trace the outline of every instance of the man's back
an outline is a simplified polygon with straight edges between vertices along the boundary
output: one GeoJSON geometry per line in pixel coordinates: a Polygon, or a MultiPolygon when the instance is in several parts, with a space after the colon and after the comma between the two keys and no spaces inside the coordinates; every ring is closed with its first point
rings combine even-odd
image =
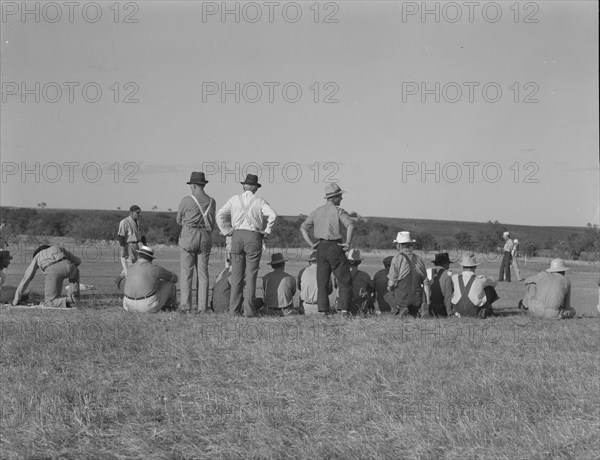
{"type": "Polygon", "coordinates": [[[264,303],[266,308],[285,308],[293,305],[293,300],[296,290],[296,282],[293,277],[282,270],[274,270],[263,277],[264,303]]]}
{"type": "Polygon", "coordinates": [[[561,308],[567,307],[567,297],[570,292],[571,284],[569,280],[564,276],[557,273],[541,272],[525,280],[525,285],[528,286],[528,293],[544,305],[549,310],[557,311],[561,308]]]}
{"type": "Polygon", "coordinates": [[[384,299],[385,294],[388,292],[387,286],[388,284],[388,275],[389,269],[384,268],[380,270],[375,274],[373,279],[376,293],[378,306],[380,311],[385,312],[391,311],[391,307],[389,305],[384,299]]]}
{"type": "Polygon", "coordinates": [[[143,298],[155,294],[159,288],[161,279],[170,279],[171,273],[159,265],[155,265],[144,259],[140,259],[129,268],[124,289],[125,296],[132,298],[143,298]]]}

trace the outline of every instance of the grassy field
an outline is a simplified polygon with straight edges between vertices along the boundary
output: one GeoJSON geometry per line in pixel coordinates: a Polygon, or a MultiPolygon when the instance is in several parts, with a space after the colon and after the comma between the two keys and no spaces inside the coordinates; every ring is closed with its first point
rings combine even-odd
{"type": "MultiPolygon", "coordinates": [[[[600,322],[596,308],[598,301],[598,265],[571,263],[572,303],[580,317],[564,322],[533,321],[519,315],[515,306],[526,290],[521,283],[500,283],[496,308],[500,316],[478,321],[461,318],[445,320],[402,320],[389,316],[353,320],[321,317],[231,319],[225,316],[182,317],[176,313],[137,315],[123,312],[112,279],[121,269],[111,250],[84,258],[81,281],[97,288],[83,293],[82,306],[75,311],[1,308],[0,315],[2,345],[0,458],[437,458],[600,458],[600,322]]],[[[157,248],[157,262],[178,272],[178,254],[172,248],[157,248]]],[[[7,271],[9,285],[17,283],[29,260],[17,256],[7,271]]],[[[369,254],[361,267],[373,276],[387,253],[369,254]]],[[[290,252],[289,274],[296,275],[307,252],[290,252]]],[[[490,256],[477,271],[497,277],[499,261],[490,256]]],[[[548,266],[546,261],[530,262],[522,270],[526,277],[548,266]]],[[[222,265],[222,255],[217,253],[211,260],[212,280],[222,265]]],[[[39,273],[30,290],[42,292],[39,273]]],[[[268,272],[265,255],[259,276],[268,272]]]]}

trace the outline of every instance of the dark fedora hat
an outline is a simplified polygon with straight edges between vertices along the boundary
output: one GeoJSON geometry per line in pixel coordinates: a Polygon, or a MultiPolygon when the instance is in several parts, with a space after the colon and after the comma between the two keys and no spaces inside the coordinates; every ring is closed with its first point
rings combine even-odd
{"type": "Polygon", "coordinates": [[[270,260],[269,265],[274,265],[286,262],[288,259],[284,257],[285,256],[281,253],[273,253],[271,256],[270,260]]]}
{"type": "Polygon", "coordinates": [[[431,262],[435,264],[437,266],[439,266],[447,264],[451,264],[448,253],[439,253],[435,255],[435,259],[431,262]]]}
{"type": "Polygon", "coordinates": [[[186,183],[189,184],[187,185],[192,184],[204,185],[210,182],[205,179],[205,173],[203,172],[196,172],[196,171],[191,173],[191,175],[190,180],[186,183]]]}
{"type": "Polygon", "coordinates": [[[250,185],[255,186],[259,188],[261,187],[261,185],[258,181],[258,176],[251,174],[247,174],[247,175],[246,179],[240,184],[245,185],[250,185]]]}
{"type": "Polygon", "coordinates": [[[10,255],[10,251],[8,250],[4,250],[0,249],[0,260],[5,259],[6,259],[10,260],[14,258],[10,255]]]}

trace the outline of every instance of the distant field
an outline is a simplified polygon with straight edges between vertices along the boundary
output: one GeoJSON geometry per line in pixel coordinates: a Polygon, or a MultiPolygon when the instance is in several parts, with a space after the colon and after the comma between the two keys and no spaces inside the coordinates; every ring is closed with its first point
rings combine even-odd
{"type": "MultiPolygon", "coordinates": [[[[234,319],[221,315],[185,318],[175,313],[136,315],[122,311],[112,280],[121,270],[118,261],[108,249],[94,262],[91,256],[81,267],[83,283],[95,285],[96,290],[83,292],[82,307],[75,311],[0,308],[2,372],[0,376],[0,450],[2,458],[147,458],[159,459],[216,458],[506,458],[599,458],[600,322],[595,309],[598,302],[598,264],[572,263],[568,276],[573,285],[573,305],[582,317],[562,322],[532,321],[517,314],[516,304],[526,290],[521,283],[500,283],[496,311],[503,316],[479,321],[456,318],[445,320],[400,320],[391,316],[351,320],[308,317],[234,319]]],[[[157,263],[178,272],[178,256],[176,248],[156,248],[157,263]]],[[[16,257],[8,271],[8,284],[16,284],[29,260],[16,257]]],[[[380,268],[382,258],[392,251],[366,255],[362,268],[372,275],[380,268]]],[[[291,252],[287,271],[295,277],[309,251],[291,252]]],[[[477,271],[497,277],[498,260],[484,261],[477,271]]],[[[547,267],[548,261],[538,261],[521,268],[525,277],[547,267]]],[[[221,253],[211,258],[211,283],[223,264],[221,253]]],[[[38,273],[30,289],[41,293],[41,277],[38,273]]],[[[267,255],[263,259],[259,276],[268,272],[267,255]]]]}

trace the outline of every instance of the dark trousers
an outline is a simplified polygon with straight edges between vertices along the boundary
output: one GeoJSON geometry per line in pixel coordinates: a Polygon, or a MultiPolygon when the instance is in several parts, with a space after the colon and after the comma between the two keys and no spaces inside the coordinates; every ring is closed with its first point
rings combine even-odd
{"type": "Polygon", "coordinates": [[[352,280],[350,272],[349,265],[346,255],[342,247],[338,244],[342,240],[319,240],[317,248],[317,264],[318,308],[319,312],[328,312],[330,309],[329,297],[327,293],[327,289],[332,271],[337,280],[339,288],[339,292],[338,309],[348,311],[350,307],[352,299],[352,280]]]}
{"type": "Polygon", "coordinates": [[[499,281],[504,281],[505,277],[507,282],[511,282],[511,273],[510,268],[512,261],[512,255],[508,252],[504,252],[503,257],[501,263],[499,275],[499,281]]]}
{"type": "Polygon", "coordinates": [[[230,279],[231,288],[229,310],[230,314],[240,314],[242,309],[242,294],[243,296],[243,312],[245,317],[255,316],[254,306],[256,286],[256,282],[259,269],[259,265],[262,253],[263,237],[260,233],[247,230],[234,230],[232,237],[232,244],[231,259],[232,269],[230,279]]]}

